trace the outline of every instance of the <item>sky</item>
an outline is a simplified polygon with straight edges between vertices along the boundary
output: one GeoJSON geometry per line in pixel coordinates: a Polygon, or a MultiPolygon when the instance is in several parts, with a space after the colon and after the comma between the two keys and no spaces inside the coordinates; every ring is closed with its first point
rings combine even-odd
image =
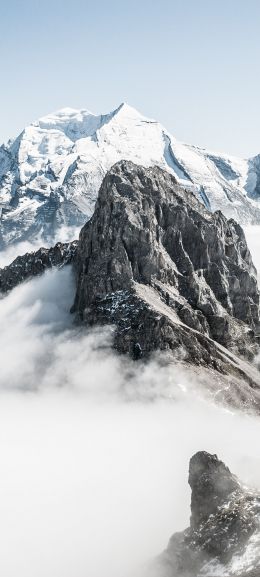
{"type": "Polygon", "coordinates": [[[260,152],[259,77],[258,71],[260,48],[259,26],[260,22],[260,4],[258,0],[161,0],[157,2],[149,0],[72,0],[0,0],[1,15],[0,22],[1,73],[0,110],[0,142],[16,136],[28,124],[39,117],[63,107],[86,108],[96,113],[109,112],[125,101],[147,116],[157,119],[178,139],[207,148],[247,157],[260,152]]]}

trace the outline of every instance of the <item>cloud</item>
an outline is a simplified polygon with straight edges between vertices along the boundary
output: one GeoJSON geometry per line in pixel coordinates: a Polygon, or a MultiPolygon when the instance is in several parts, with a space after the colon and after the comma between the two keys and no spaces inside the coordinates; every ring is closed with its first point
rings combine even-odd
{"type": "Polygon", "coordinates": [[[176,363],[163,367],[156,356],[149,364],[137,365],[111,352],[111,328],[89,331],[76,326],[69,312],[75,289],[72,270],[68,267],[60,271],[53,270],[18,287],[0,301],[0,342],[1,360],[0,383],[0,574],[6,577],[87,577],[136,577],[148,560],[164,548],[173,532],[181,530],[189,524],[190,495],[187,481],[189,457],[196,451],[203,449],[218,454],[244,482],[260,486],[258,441],[260,432],[260,419],[221,408],[205,397],[200,379],[176,363]]]}
{"type": "Polygon", "coordinates": [[[28,252],[33,252],[37,250],[44,244],[39,240],[33,243],[28,241],[19,242],[11,245],[7,247],[4,251],[0,251],[0,269],[10,264],[17,256],[22,255],[28,252]]]}

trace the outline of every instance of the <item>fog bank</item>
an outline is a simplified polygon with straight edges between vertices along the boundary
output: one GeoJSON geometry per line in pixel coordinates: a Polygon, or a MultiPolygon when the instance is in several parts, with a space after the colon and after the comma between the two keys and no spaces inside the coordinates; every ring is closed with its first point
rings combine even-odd
{"type": "MultiPolygon", "coordinates": [[[[165,547],[171,534],[184,528],[189,524],[190,493],[187,481],[189,457],[195,452],[202,449],[218,454],[245,483],[260,486],[259,448],[260,420],[216,406],[203,396],[203,387],[175,363],[162,369],[159,358],[140,366],[117,356],[110,349],[111,329],[87,332],[75,326],[69,311],[75,291],[72,270],[68,267],[60,271],[49,271],[43,276],[22,285],[0,301],[0,342],[1,360],[0,383],[0,574],[7,577],[137,577],[147,561],[165,547]]],[[[253,230],[251,238],[259,239],[253,230]]]]}

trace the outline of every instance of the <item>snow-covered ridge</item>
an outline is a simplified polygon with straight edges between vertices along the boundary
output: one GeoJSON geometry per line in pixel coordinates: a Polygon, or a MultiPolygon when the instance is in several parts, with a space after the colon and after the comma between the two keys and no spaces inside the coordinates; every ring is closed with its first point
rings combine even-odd
{"type": "Polygon", "coordinates": [[[234,217],[242,223],[260,222],[260,207],[258,203],[260,168],[260,156],[247,160],[213,153],[197,147],[180,143],[159,123],[143,116],[133,108],[123,102],[116,110],[104,115],[95,115],[88,111],[66,108],[41,118],[29,126],[10,144],[0,147],[0,239],[2,246],[20,240],[26,240],[40,237],[49,242],[61,227],[81,226],[92,214],[99,187],[106,172],[119,160],[126,159],[146,167],[156,165],[171,172],[181,184],[193,190],[204,204],[211,210],[221,209],[227,216],[234,217]]]}

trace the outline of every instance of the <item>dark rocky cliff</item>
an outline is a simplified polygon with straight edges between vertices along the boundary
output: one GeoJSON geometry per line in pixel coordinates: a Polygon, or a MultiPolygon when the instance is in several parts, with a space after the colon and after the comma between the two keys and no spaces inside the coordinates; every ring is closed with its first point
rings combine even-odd
{"type": "Polygon", "coordinates": [[[260,575],[260,567],[259,545],[260,539],[260,495],[256,492],[245,488],[218,457],[202,451],[194,455],[190,460],[189,473],[189,482],[191,489],[191,510],[190,527],[183,532],[173,535],[166,550],[155,563],[155,567],[151,570],[150,575],[161,577],[221,577],[225,576],[234,577],[244,577],[244,575],[260,575]],[[251,554],[247,557],[245,553],[250,542],[251,548],[251,554]],[[234,556],[236,556],[237,568],[234,574],[234,556]]]}
{"type": "Polygon", "coordinates": [[[76,294],[72,309],[80,322],[85,322],[88,326],[110,324],[114,326],[114,346],[121,353],[127,353],[136,359],[148,357],[156,351],[168,352],[170,357],[206,372],[206,379],[222,401],[221,390],[226,401],[260,410],[260,377],[258,371],[244,360],[251,360],[258,351],[259,297],[255,270],[243,231],[235,221],[226,219],[220,212],[212,214],[199,203],[195,196],[178,185],[172,176],[158,168],[147,169],[122,160],[110,170],[102,183],[93,217],[82,229],[79,241],[65,245],[60,243],[51,249],[43,249],[16,259],[10,266],[0,270],[0,291],[6,292],[24,280],[41,273],[47,268],[71,263],[75,266],[76,294]]]}
{"type": "Polygon", "coordinates": [[[81,231],[76,261],[77,271],[77,291],[74,308],[82,319],[91,324],[113,322],[117,327],[115,346],[121,351],[145,355],[156,348],[175,350],[183,346],[188,357],[209,360],[207,352],[211,347],[209,338],[241,354],[249,356],[256,351],[254,335],[259,322],[259,296],[255,271],[242,228],[235,222],[227,219],[219,212],[211,214],[197,200],[194,195],[180,187],[172,176],[158,168],[146,169],[124,161],[115,165],[106,176],[101,187],[94,215],[81,231]],[[199,333],[189,333],[187,343],[187,326],[199,333]]]}

